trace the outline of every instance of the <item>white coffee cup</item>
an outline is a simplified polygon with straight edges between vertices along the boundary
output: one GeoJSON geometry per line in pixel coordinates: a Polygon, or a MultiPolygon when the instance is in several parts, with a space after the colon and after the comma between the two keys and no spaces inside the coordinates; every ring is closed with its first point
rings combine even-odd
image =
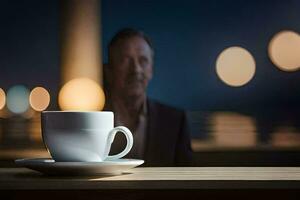
{"type": "Polygon", "coordinates": [[[42,123],[42,136],[44,143],[46,146],[53,159],[58,162],[101,162],[105,160],[114,160],[124,156],[131,150],[133,143],[133,138],[129,129],[123,126],[114,127],[114,116],[113,112],[99,111],[92,112],[86,111],[45,111],[41,113],[42,123]],[[127,140],[127,144],[124,150],[118,154],[110,156],[108,155],[110,150],[111,145],[117,132],[121,132],[125,134],[127,140]]]}

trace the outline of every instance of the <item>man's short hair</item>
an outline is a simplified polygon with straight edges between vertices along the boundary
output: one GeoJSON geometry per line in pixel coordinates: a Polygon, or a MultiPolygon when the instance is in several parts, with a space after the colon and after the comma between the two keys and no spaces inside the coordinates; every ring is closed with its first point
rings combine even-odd
{"type": "Polygon", "coordinates": [[[119,30],[111,40],[108,46],[108,55],[109,59],[111,58],[111,54],[112,50],[117,43],[123,40],[123,41],[129,39],[133,37],[139,37],[145,40],[146,42],[149,46],[151,50],[152,54],[153,57],[154,53],[153,45],[149,37],[145,34],[142,31],[131,28],[124,28],[120,30],[119,30]]]}

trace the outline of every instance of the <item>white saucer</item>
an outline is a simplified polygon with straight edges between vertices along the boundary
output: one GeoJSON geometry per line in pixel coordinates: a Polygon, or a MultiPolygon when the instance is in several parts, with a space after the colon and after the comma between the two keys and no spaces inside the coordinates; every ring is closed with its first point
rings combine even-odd
{"type": "Polygon", "coordinates": [[[144,160],[130,159],[119,159],[110,161],[96,162],[56,162],[50,158],[35,158],[31,159],[18,159],[14,161],[18,166],[27,168],[38,171],[44,174],[51,175],[104,175],[102,176],[109,175],[116,175],[121,174],[125,171],[140,165],[144,163],[144,160]]]}

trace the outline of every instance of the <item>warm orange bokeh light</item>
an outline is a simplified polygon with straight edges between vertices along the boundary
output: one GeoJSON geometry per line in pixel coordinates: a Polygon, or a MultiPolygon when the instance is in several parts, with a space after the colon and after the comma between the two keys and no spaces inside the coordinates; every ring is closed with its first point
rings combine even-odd
{"type": "Polygon", "coordinates": [[[4,91],[1,87],[0,90],[0,109],[4,108],[6,101],[6,96],[4,91]]]}
{"type": "Polygon", "coordinates": [[[255,61],[253,57],[246,49],[239,47],[234,46],[226,49],[222,51],[220,55],[218,56],[216,64],[216,72],[219,78],[225,83],[230,86],[235,86],[235,87],[244,85],[250,81],[253,77],[255,73],[255,61]]]}
{"type": "Polygon", "coordinates": [[[295,147],[300,146],[300,135],[296,128],[294,127],[289,126],[283,127],[285,126],[279,126],[281,127],[276,127],[274,131],[271,135],[271,142],[272,146],[277,147],[295,147]]]}
{"type": "Polygon", "coordinates": [[[60,107],[63,110],[102,110],[104,106],[105,102],[105,96],[103,91],[99,84],[92,80],[87,78],[78,78],[70,81],[65,84],[62,88],[59,93],[59,99],[58,99],[60,107]]]}
{"type": "Polygon", "coordinates": [[[269,56],[272,62],[280,69],[284,71],[294,71],[299,69],[300,67],[300,35],[295,32],[291,31],[281,31],[274,36],[270,42],[268,50],[269,52],[269,56]]]}
{"type": "Polygon", "coordinates": [[[209,121],[211,125],[211,132],[214,139],[215,139],[216,145],[220,146],[231,147],[248,147],[255,146],[257,142],[255,121],[251,117],[243,115],[237,113],[227,112],[215,112],[211,117],[209,121]]]}
{"type": "Polygon", "coordinates": [[[32,108],[37,111],[42,111],[46,109],[49,105],[50,101],[50,95],[46,89],[42,87],[35,87],[31,92],[29,97],[29,101],[32,108]]]}

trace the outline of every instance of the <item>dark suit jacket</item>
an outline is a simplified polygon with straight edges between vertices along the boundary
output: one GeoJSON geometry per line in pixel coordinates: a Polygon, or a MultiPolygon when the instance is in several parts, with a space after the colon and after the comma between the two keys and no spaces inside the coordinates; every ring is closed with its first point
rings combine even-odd
{"type": "Polygon", "coordinates": [[[165,105],[153,100],[147,99],[147,109],[148,115],[145,152],[144,153],[144,158],[145,162],[144,166],[187,166],[191,165],[192,155],[191,147],[190,142],[190,137],[186,117],[184,112],[175,108],[165,105]]]}
{"type": "MultiPolygon", "coordinates": [[[[147,129],[145,135],[145,140],[144,155],[141,159],[145,160],[144,166],[191,166],[192,154],[190,143],[190,138],[187,123],[186,117],[184,112],[175,108],[165,105],[153,100],[147,99],[147,129]]],[[[125,137],[121,134],[117,134],[115,138],[111,148],[110,155],[120,152],[124,147],[126,143],[125,137]]],[[[129,154],[124,157],[130,158],[134,158],[129,154]]]]}

